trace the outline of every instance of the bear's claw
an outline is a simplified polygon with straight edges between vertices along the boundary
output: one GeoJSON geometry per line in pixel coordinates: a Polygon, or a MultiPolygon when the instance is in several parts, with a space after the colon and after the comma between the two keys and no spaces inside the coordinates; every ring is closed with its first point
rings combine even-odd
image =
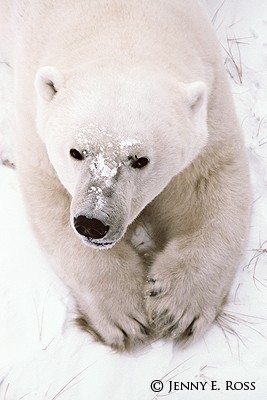
{"type": "Polygon", "coordinates": [[[144,323],[140,321],[136,318],[132,316],[128,316],[128,321],[124,325],[120,322],[108,322],[103,332],[100,332],[87,317],[82,313],[75,321],[76,324],[85,331],[91,334],[95,341],[96,341],[109,346],[116,351],[121,352],[126,350],[130,351],[137,345],[147,341],[150,334],[150,330],[144,323]]]}
{"type": "Polygon", "coordinates": [[[181,279],[172,279],[171,282],[165,277],[166,281],[154,278],[148,278],[146,292],[147,293],[146,302],[146,308],[150,324],[153,329],[153,333],[156,338],[165,337],[170,337],[181,342],[190,342],[203,333],[213,321],[216,316],[216,306],[207,304],[203,299],[197,297],[197,293],[190,293],[189,289],[185,289],[185,282],[183,287],[180,286],[181,279]]]}

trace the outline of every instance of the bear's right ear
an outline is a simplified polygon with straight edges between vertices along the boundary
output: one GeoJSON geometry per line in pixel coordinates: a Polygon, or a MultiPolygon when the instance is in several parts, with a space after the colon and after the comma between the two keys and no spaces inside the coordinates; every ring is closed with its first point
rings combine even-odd
{"type": "Polygon", "coordinates": [[[62,73],[55,68],[50,66],[47,66],[40,68],[36,75],[35,80],[35,88],[37,93],[40,97],[46,101],[51,101],[54,96],[57,92],[64,84],[64,77],[62,73]]]}

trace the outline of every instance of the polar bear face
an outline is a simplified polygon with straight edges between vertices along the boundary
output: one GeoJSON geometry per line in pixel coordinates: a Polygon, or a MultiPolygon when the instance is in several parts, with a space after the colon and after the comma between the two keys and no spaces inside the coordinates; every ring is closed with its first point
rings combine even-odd
{"type": "Polygon", "coordinates": [[[144,74],[138,71],[129,71],[124,75],[105,73],[80,73],[65,75],[52,67],[43,67],[37,74],[35,84],[38,97],[37,124],[38,132],[46,147],[49,158],[62,184],[68,191],[72,198],[70,213],[70,220],[74,230],[87,245],[97,248],[110,248],[123,236],[128,226],[138,215],[166,186],[174,176],[191,163],[205,145],[207,138],[206,110],[207,106],[206,85],[201,82],[186,84],[175,81],[172,77],[155,74],[144,74]]]}

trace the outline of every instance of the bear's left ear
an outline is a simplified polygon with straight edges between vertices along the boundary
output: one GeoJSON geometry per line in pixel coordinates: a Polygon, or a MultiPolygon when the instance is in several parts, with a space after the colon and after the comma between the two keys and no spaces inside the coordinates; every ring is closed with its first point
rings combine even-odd
{"type": "Polygon", "coordinates": [[[206,85],[204,82],[200,81],[196,81],[187,85],[187,91],[188,97],[192,111],[195,113],[199,112],[202,108],[202,111],[207,109],[207,90],[206,85]]]}
{"type": "Polygon", "coordinates": [[[64,83],[64,78],[63,74],[55,68],[50,66],[47,66],[40,68],[36,75],[35,80],[35,88],[37,93],[40,97],[46,101],[51,101],[54,96],[63,85],[64,83]]]}
{"type": "Polygon", "coordinates": [[[187,85],[187,94],[191,110],[193,114],[193,118],[197,124],[199,122],[205,123],[207,119],[207,87],[205,83],[200,81],[196,81],[187,85]]]}

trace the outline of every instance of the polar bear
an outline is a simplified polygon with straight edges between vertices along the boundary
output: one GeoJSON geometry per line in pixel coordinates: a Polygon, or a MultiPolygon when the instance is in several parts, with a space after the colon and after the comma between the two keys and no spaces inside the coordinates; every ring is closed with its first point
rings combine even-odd
{"type": "Polygon", "coordinates": [[[211,26],[201,5],[196,0],[122,0],[72,1],[2,0],[1,5],[1,35],[6,38],[6,55],[14,71],[14,87],[16,99],[16,163],[21,186],[30,220],[42,245],[50,255],[57,273],[71,289],[80,311],[80,324],[98,340],[118,350],[130,349],[139,343],[162,337],[188,342],[201,336],[215,320],[225,301],[243,250],[249,224],[250,206],[250,186],[246,153],[217,42],[211,26]],[[145,245],[136,242],[136,232],[142,228],[149,239],[145,245]]]}

